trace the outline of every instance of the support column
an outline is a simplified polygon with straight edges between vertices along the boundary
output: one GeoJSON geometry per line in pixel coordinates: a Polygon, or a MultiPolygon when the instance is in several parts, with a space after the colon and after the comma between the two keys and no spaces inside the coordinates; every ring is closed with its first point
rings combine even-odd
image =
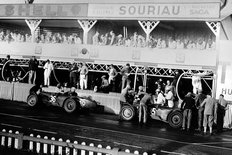
{"type": "Polygon", "coordinates": [[[214,72],[213,87],[213,89],[212,96],[216,98],[217,82],[218,77],[217,76],[218,66],[219,62],[219,58],[220,42],[220,22],[206,22],[207,25],[214,34],[216,37],[216,50],[217,54],[216,59],[216,68],[214,72]]]}
{"type": "Polygon", "coordinates": [[[43,20],[37,19],[26,19],[25,21],[30,29],[31,31],[31,41],[34,42],[35,42],[35,31],[41,22],[43,20]]]}
{"type": "Polygon", "coordinates": [[[78,22],[83,30],[84,31],[83,36],[83,43],[86,44],[87,44],[88,37],[88,33],[90,29],[94,26],[97,21],[98,20],[78,20],[78,22]]]}
{"type": "Polygon", "coordinates": [[[150,36],[150,34],[155,28],[159,23],[161,21],[153,21],[149,20],[145,20],[143,21],[138,21],[140,25],[146,34],[146,41],[148,41],[150,36]]]}

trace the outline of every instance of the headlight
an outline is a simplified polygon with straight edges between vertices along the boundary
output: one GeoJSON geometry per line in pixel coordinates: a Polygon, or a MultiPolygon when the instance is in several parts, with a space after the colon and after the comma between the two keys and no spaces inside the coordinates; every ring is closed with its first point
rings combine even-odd
{"type": "Polygon", "coordinates": [[[86,104],[84,100],[80,99],[80,102],[79,100],[81,107],[84,107],[86,104]]]}

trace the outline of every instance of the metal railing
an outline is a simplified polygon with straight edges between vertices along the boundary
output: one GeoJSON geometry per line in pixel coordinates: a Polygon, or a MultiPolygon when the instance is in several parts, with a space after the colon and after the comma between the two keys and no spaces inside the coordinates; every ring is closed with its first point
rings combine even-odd
{"type": "MultiPolygon", "coordinates": [[[[61,138],[57,140],[53,137],[49,140],[47,136],[42,137],[38,134],[36,137],[32,134],[29,135],[31,136],[24,135],[24,134],[17,131],[14,133],[10,129],[7,133],[5,129],[3,129],[1,133],[0,131],[1,141],[1,145],[2,147],[13,148],[19,150],[27,150],[31,152],[55,155],[53,154],[64,155],[78,155],[76,154],[85,155],[95,155],[93,154],[102,155],[136,155],[140,154],[139,151],[135,151],[132,153],[128,148],[124,151],[122,151],[118,148],[112,148],[108,146],[104,149],[101,144],[100,144],[96,146],[92,143],[90,143],[88,147],[85,142],[80,143],[80,144],[76,141],[72,142],[69,140],[63,141],[63,139],[61,138]],[[24,145],[24,143],[26,143],[29,145],[24,145]]],[[[147,151],[142,153],[142,155],[148,155],[147,151]]],[[[151,154],[154,155],[156,154],[151,154]]]]}

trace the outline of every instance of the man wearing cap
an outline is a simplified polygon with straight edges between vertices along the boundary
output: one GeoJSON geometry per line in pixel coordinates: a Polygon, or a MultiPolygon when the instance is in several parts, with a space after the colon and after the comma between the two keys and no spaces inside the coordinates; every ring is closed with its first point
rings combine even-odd
{"type": "Polygon", "coordinates": [[[48,59],[45,64],[43,68],[44,68],[44,85],[46,86],[50,86],[50,77],[51,73],[54,68],[52,63],[51,63],[49,59],[48,59]]]}
{"type": "Polygon", "coordinates": [[[85,63],[82,63],[81,67],[79,68],[80,76],[80,87],[83,91],[83,89],[87,89],[87,85],[88,73],[88,69],[85,63]]]}
{"type": "Polygon", "coordinates": [[[190,128],[192,116],[192,111],[195,105],[195,102],[193,98],[192,97],[192,93],[190,92],[188,92],[186,96],[185,96],[183,101],[181,105],[181,109],[184,110],[183,113],[183,119],[182,126],[182,130],[185,130],[186,124],[186,118],[187,120],[187,132],[190,128]]]}
{"type": "Polygon", "coordinates": [[[104,75],[101,77],[102,81],[100,88],[100,92],[101,91],[104,93],[108,93],[109,91],[109,83],[107,79],[106,80],[106,75],[104,75]]]}

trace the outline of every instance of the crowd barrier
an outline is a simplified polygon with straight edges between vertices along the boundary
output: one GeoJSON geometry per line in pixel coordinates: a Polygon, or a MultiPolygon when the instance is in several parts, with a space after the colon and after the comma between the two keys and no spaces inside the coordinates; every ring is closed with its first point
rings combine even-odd
{"type": "MultiPolygon", "coordinates": [[[[78,141],[71,142],[68,138],[65,142],[62,138],[56,140],[53,136],[50,140],[47,135],[43,137],[39,135],[35,136],[31,133],[30,136],[25,135],[16,131],[14,134],[12,130],[11,131],[10,129],[8,133],[4,128],[0,133],[1,139],[1,145],[2,147],[13,148],[19,150],[26,150],[40,154],[48,154],[55,155],[53,154],[64,155],[71,155],[69,154],[76,155],[78,154],[83,155],[95,155],[93,154],[102,155],[136,155],[141,154],[137,150],[132,152],[128,149],[127,149],[123,151],[118,148],[112,148],[110,145],[105,148],[100,144],[97,145],[97,146],[92,143],[91,142],[88,146],[85,142],[78,143],[78,141]]],[[[147,151],[142,153],[142,155],[148,155],[147,151]]],[[[156,154],[151,154],[154,155],[156,154]]]]}

